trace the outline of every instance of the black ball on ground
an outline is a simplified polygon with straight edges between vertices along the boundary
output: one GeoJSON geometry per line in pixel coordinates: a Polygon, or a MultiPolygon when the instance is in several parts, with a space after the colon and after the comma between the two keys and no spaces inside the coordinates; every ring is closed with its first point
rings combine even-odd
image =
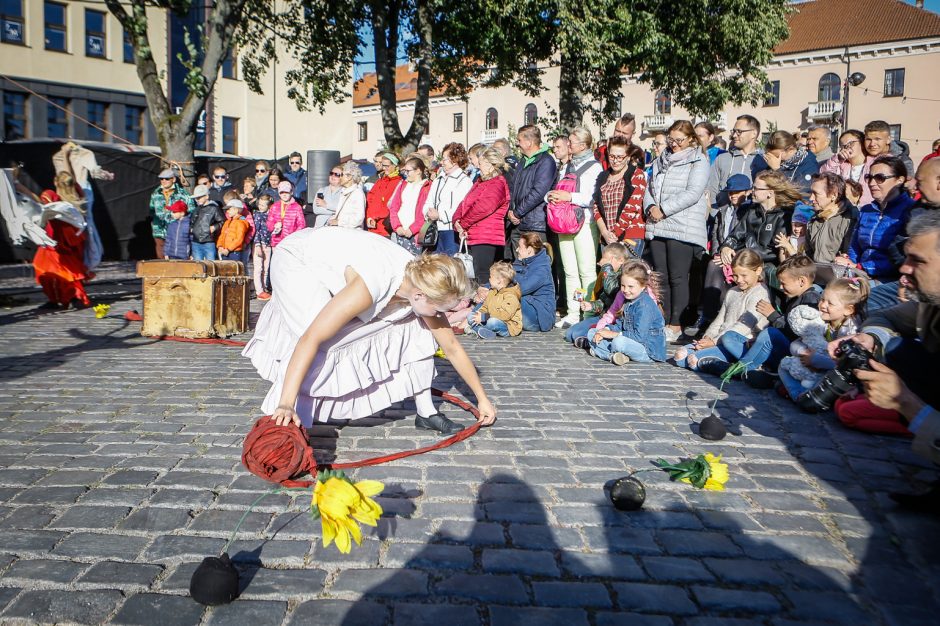
{"type": "Polygon", "coordinates": [[[715,441],[723,439],[727,434],[727,428],[721,419],[713,414],[699,422],[699,434],[703,439],[715,441]]]}
{"type": "Polygon", "coordinates": [[[237,596],[239,591],[239,576],[227,553],[223,553],[220,557],[206,557],[193,573],[190,584],[190,594],[193,599],[203,605],[212,606],[231,603],[237,596]]]}
{"type": "Polygon", "coordinates": [[[638,510],[643,506],[646,496],[645,488],[640,481],[632,477],[623,477],[614,482],[610,490],[610,498],[616,509],[623,511],[631,511],[638,510]]]}

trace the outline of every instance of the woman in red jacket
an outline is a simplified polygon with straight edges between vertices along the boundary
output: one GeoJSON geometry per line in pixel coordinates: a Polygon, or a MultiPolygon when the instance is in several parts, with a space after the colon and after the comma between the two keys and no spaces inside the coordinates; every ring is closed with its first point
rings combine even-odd
{"type": "Polygon", "coordinates": [[[402,181],[398,168],[399,158],[390,152],[382,154],[381,162],[382,173],[369,192],[367,197],[366,216],[366,230],[388,238],[391,232],[389,203],[402,181]]]}
{"type": "Polygon", "coordinates": [[[499,258],[505,245],[504,219],[509,208],[509,190],[503,174],[509,168],[500,152],[492,148],[488,148],[480,156],[480,178],[457,208],[453,220],[455,229],[462,240],[466,238],[470,253],[473,259],[474,273],[478,281],[486,281],[492,264],[499,258]]]}
{"type": "Polygon", "coordinates": [[[389,204],[389,214],[392,231],[392,240],[413,254],[419,254],[424,250],[418,238],[418,234],[424,224],[423,208],[432,183],[427,177],[427,167],[423,160],[415,155],[407,158],[399,171],[405,178],[404,184],[399,185],[389,204]]]}

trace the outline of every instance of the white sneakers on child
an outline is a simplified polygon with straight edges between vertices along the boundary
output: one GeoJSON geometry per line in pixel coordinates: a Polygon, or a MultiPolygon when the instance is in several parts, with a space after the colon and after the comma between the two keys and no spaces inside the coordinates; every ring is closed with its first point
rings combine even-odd
{"type": "Polygon", "coordinates": [[[565,329],[581,321],[579,315],[575,314],[574,316],[568,315],[559,319],[554,325],[555,328],[565,329]]]}

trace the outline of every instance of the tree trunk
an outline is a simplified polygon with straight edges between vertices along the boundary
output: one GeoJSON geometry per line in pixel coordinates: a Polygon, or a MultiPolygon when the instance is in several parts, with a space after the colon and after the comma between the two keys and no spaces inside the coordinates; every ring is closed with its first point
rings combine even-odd
{"type": "Polygon", "coordinates": [[[567,54],[563,54],[560,66],[559,89],[559,125],[569,132],[583,123],[584,109],[583,101],[582,80],[577,62],[572,60],[567,54]]]}
{"type": "Polygon", "coordinates": [[[194,154],[195,134],[192,129],[184,129],[174,125],[166,124],[163,131],[158,127],[158,136],[163,160],[180,174],[179,183],[191,192],[195,184],[195,171],[194,154]]]}

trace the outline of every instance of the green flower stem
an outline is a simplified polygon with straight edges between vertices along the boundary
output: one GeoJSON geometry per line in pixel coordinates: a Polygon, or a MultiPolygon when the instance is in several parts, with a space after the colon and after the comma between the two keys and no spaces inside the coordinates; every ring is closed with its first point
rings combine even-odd
{"type": "MultiPolygon", "coordinates": [[[[746,365],[742,362],[738,361],[729,368],[721,377],[721,383],[719,387],[719,395],[723,390],[725,384],[730,381],[732,377],[746,369],[746,365]]],[[[713,414],[719,398],[717,396],[711,405],[709,415],[713,414]]]]}
{"type": "Polygon", "coordinates": [[[273,494],[291,491],[306,491],[310,488],[298,487],[289,488],[277,485],[254,500],[238,521],[227,542],[220,553],[226,553],[234,540],[238,531],[250,512],[252,512],[256,505],[260,503],[266,497],[273,494]]]}

